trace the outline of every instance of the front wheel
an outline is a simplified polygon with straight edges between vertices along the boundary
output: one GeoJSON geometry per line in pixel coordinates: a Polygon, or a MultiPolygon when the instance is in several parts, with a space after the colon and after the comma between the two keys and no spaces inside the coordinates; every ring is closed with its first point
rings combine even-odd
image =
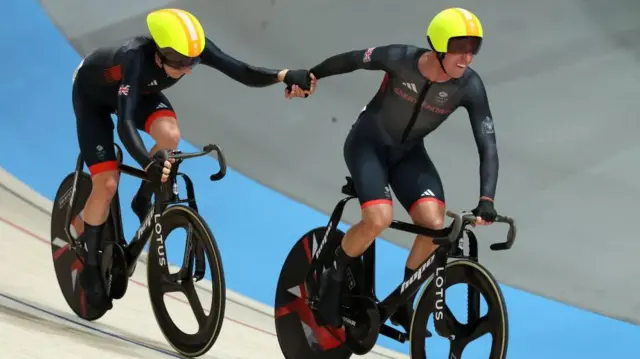
{"type": "Polygon", "coordinates": [[[433,349],[429,351],[432,355],[427,356],[427,325],[431,314],[445,319],[447,330],[450,334],[447,358],[462,358],[463,352],[468,345],[487,334],[491,334],[491,343],[488,354],[477,354],[475,350],[487,352],[484,348],[473,346],[474,357],[492,359],[506,359],[508,339],[508,317],[504,297],[497,281],[486,268],[476,262],[465,259],[452,261],[447,264],[444,276],[446,283],[439,283],[429,282],[420,296],[412,321],[410,337],[410,358],[415,359],[434,358],[433,349]],[[461,323],[451,309],[460,306],[466,309],[467,323],[461,323]],[[450,288],[457,284],[462,284],[467,287],[466,296],[454,295],[451,291],[458,290],[450,288]],[[481,295],[485,300],[487,309],[485,314],[481,316],[481,295]],[[445,290],[445,304],[441,299],[445,290]]]}
{"type": "Polygon", "coordinates": [[[197,357],[206,353],[214,344],[221,330],[225,312],[226,292],[224,273],[220,253],[213,235],[205,221],[196,211],[189,207],[179,205],[167,208],[152,233],[147,266],[147,277],[151,304],[158,324],[165,338],[176,351],[188,357],[197,357]],[[181,292],[185,294],[197,321],[198,329],[194,334],[188,334],[178,328],[170,316],[164,301],[164,295],[173,292],[181,292]],[[184,228],[187,237],[182,268],[176,273],[170,273],[165,243],[172,230],[184,228]],[[211,278],[210,287],[204,290],[211,296],[211,304],[207,309],[203,307],[194,284],[207,268],[211,278]]]}

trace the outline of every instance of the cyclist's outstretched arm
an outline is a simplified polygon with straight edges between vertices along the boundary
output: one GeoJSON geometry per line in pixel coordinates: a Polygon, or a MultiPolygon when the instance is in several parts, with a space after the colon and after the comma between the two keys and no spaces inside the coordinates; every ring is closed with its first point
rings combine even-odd
{"type": "Polygon", "coordinates": [[[466,98],[463,105],[468,111],[473,132],[479,155],[480,189],[480,195],[481,199],[487,199],[493,201],[495,197],[498,175],[499,165],[494,124],[485,88],[483,83],[479,76],[474,75],[467,86],[467,91],[466,98]]]}
{"type": "Polygon", "coordinates": [[[134,121],[135,107],[138,101],[139,95],[139,76],[143,63],[143,54],[135,50],[130,50],[125,54],[126,58],[123,64],[123,77],[118,92],[118,119],[117,128],[118,134],[125,148],[128,152],[139,165],[144,168],[151,163],[151,159],[137,130],[134,121]]]}
{"type": "Polygon", "coordinates": [[[201,56],[202,64],[216,69],[233,79],[247,86],[254,87],[266,87],[277,83],[283,81],[285,72],[281,70],[252,66],[233,57],[224,52],[211,41],[210,39],[206,38],[205,43],[205,47],[201,56]]]}
{"type": "Polygon", "coordinates": [[[388,72],[392,72],[402,58],[406,57],[408,51],[411,51],[411,47],[406,45],[391,44],[383,46],[351,51],[335,55],[328,58],[310,69],[310,72],[318,79],[330,76],[352,72],[359,69],[374,70],[380,70],[388,72]]]}

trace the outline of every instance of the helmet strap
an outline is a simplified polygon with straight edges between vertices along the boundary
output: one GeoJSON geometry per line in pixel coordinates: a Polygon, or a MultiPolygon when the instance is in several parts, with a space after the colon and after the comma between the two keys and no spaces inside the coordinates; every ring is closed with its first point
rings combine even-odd
{"type": "Polygon", "coordinates": [[[437,52],[436,55],[436,56],[441,67],[443,71],[446,75],[451,77],[447,72],[443,64],[444,57],[446,56],[446,53],[437,52]]]}
{"type": "Polygon", "coordinates": [[[447,72],[443,64],[444,56],[445,58],[446,53],[439,52],[435,50],[435,47],[431,41],[431,40],[427,35],[427,40],[433,51],[435,52],[436,56],[437,59],[443,71],[447,76],[451,77],[447,72]]]}
{"type": "Polygon", "coordinates": [[[157,56],[159,60],[159,64],[163,69],[164,65],[164,59],[162,55],[158,49],[157,49],[154,54],[154,57],[157,56]]]}

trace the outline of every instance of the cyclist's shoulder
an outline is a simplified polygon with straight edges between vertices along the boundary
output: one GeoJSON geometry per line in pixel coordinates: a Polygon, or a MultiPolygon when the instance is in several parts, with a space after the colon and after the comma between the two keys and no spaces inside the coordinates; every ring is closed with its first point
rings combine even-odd
{"type": "Polygon", "coordinates": [[[461,95],[460,105],[464,107],[473,106],[480,104],[488,104],[488,97],[484,83],[480,75],[472,68],[468,67],[462,77],[458,79],[459,86],[462,96],[461,95]]]}
{"type": "Polygon", "coordinates": [[[404,58],[409,59],[413,59],[417,56],[421,56],[424,52],[431,51],[425,48],[413,45],[401,43],[391,43],[380,46],[371,48],[374,50],[378,48],[383,50],[391,57],[398,59],[402,59],[404,58]]]}
{"type": "Polygon", "coordinates": [[[153,41],[149,36],[144,36],[142,35],[129,38],[122,42],[117,51],[121,54],[129,56],[143,56],[153,51],[155,45],[153,41]]]}
{"type": "Polygon", "coordinates": [[[379,51],[382,53],[373,54],[378,60],[385,63],[387,67],[387,72],[391,77],[400,76],[413,76],[417,70],[416,64],[422,54],[430,50],[413,45],[400,43],[392,43],[371,49],[372,52],[379,51]]]}
{"type": "Polygon", "coordinates": [[[484,94],[485,88],[483,79],[477,71],[470,67],[467,67],[462,77],[458,80],[462,87],[471,94],[476,93],[480,94],[484,94]]]}
{"type": "Polygon", "coordinates": [[[137,36],[128,39],[120,46],[114,55],[114,62],[118,64],[122,65],[126,68],[136,68],[142,71],[147,67],[154,63],[154,62],[150,60],[155,54],[155,44],[151,38],[146,36],[137,36]]]}
{"type": "Polygon", "coordinates": [[[128,58],[139,56],[143,56],[153,49],[153,43],[152,39],[146,36],[134,36],[136,37],[131,37],[117,43],[104,46],[102,46],[90,52],[86,57],[85,62],[91,63],[96,62],[100,63],[105,62],[109,62],[120,63],[124,61],[128,58]]]}

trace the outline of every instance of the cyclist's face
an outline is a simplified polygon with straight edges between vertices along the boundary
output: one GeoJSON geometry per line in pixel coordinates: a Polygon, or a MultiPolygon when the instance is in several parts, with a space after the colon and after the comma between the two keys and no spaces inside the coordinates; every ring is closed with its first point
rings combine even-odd
{"type": "Polygon", "coordinates": [[[448,75],[454,78],[458,78],[462,76],[467,68],[471,63],[475,54],[477,54],[481,46],[482,40],[477,37],[457,37],[450,39],[447,48],[447,53],[443,61],[443,65],[448,75]]]}
{"type": "Polygon", "coordinates": [[[156,62],[159,66],[163,68],[166,74],[170,77],[175,79],[179,79],[180,78],[186,74],[190,74],[193,68],[189,67],[173,67],[167,64],[168,63],[163,63],[161,58],[160,58],[159,54],[156,53],[156,62]]]}
{"type": "Polygon", "coordinates": [[[185,75],[186,74],[190,74],[191,72],[192,71],[190,67],[182,68],[174,68],[164,64],[164,69],[168,76],[172,78],[177,79],[185,75]]]}
{"type": "Polygon", "coordinates": [[[454,78],[460,78],[464,73],[466,69],[471,63],[473,59],[473,54],[469,52],[467,53],[449,53],[445,56],[443,61],[443,65],[448,75],[454,78]]]}

